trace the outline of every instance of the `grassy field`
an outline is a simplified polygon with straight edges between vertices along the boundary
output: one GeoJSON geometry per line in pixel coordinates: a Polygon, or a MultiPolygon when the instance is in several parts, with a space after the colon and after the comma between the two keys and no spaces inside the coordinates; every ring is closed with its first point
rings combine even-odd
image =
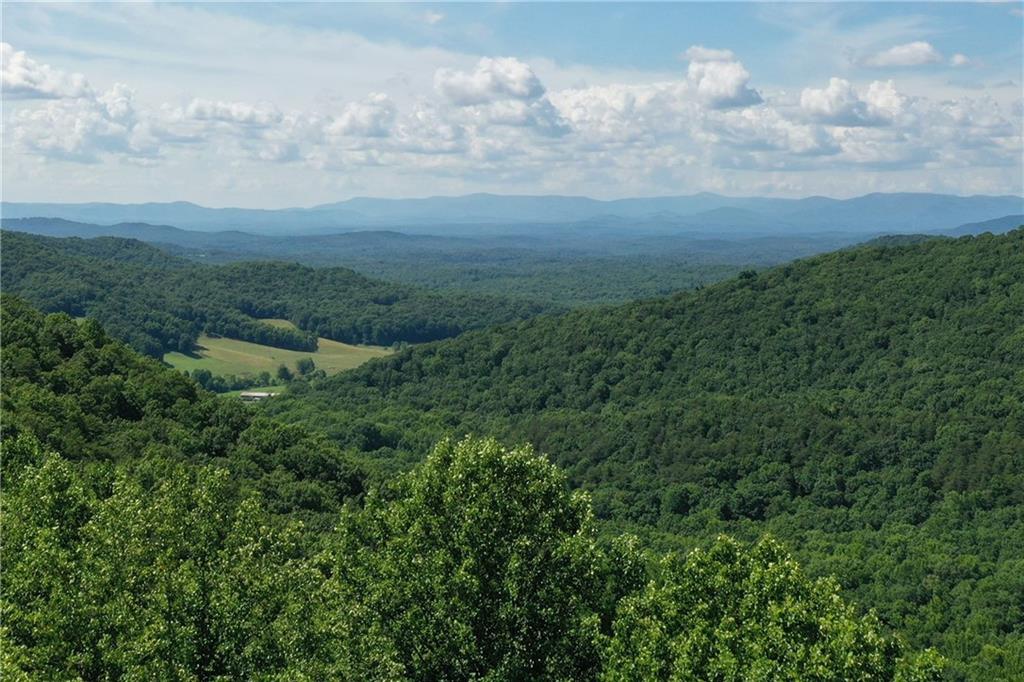
{"type": "MultiPolygon", "coordinates": [[[[350,345],[322,338],[318,339],[318,349],[315,353],[287,350],[228,338],[213,338],[202,334],[198,341],[198,350],[193,356],[176,352],[165,354],[164,361],[181,370],[206,369],[216,375],[254,375],[266,370],[274,375],[279,365],[284,364],[294,371],[297,360],[310,356],[318,369],[323,369],[329,374],[356,367],[371,359],[388,355],[391,350],[381,347],[350,345]]],[[[279,326],[292,324],[284,320],[275,320],[267,322],[279,326]]]]}

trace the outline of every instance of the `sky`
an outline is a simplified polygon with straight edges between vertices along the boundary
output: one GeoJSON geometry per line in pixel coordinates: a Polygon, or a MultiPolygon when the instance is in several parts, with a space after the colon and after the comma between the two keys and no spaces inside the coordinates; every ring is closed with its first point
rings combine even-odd
{"type": "Polygon", "coordinates": [[[54,4],[4,3],[2,11],[2,192],[4,201],[112,202],[191,201],[210,206],[282,207],[316,205],[356,196],[407,197],[474,193],[583,195],[600,198],[689,194],[704,191],[746,196],[854,196],[871,192],[923,191],[959,194],[1021,194],[1024,181],[1022,66],[1024,3],[714,3],[384,4],[226,3],[54,4]]]}

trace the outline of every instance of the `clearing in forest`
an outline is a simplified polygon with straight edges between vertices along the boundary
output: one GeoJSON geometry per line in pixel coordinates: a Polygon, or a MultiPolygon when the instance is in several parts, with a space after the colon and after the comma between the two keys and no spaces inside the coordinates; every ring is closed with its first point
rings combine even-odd
{"type": "MultiPolygon", "coordinates": [[[[371,359],[388,355],[392,352],[386,347],[351,345],[323,338],[318,338],[318,350],[313,353],[283,349],[239,340],[220,337],[211,337],[204,334],[199,337],[196,352],[187,355],[179,352],[166,353],[163,360],[179,370],[206,369],[216,375],[256,375],[265,370],[273,374],[282,363],[294,371],[297,360],[306,357],[312,358],[317,368],[331,374],[356,367],[371,359]]],[[[286,320],[264,320],[275,326],[293,326],[286,320]]]]}

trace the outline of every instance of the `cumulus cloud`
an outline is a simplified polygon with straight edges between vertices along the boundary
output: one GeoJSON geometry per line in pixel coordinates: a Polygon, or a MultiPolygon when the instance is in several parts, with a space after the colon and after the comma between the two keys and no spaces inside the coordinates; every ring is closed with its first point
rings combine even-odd
{"type": "Polygon", "coordinates": [[[929,43],[925,41],[916,41],[909,43],[898,45],[869,56],[863,60],[863,65],[871,67],[898,67],[917,66],[942,62],[943,58],[940,52],[929,43]]]}
{"type": "Polygon", "coordinates": [[[104,154],[119,154],[128,157],[149,157],[157,153],[157,147],[150,130],[139,127],[133,103],[133,92],[123,84],[116,84],[110,91],[94,99],[81,98],[52,100],[41,108],[17,111],[16,120],[16,138],[21,148],[49,158],[88,163],[97,163],[104,154]]]}
{"type": "Polygon", "coordinates": [[[950,65],[954,67],[960,67],[967,66],[971,64],[971,60],[965,55],[961,53],[955,53],[949,60],[950,65]]]}
{"type": "Polygon", "coordinates": [[[546,90],[529,65],[513,57],[491,58],[485,57],[480,60],[472,73],[443,68],[436,71],[434,82],[436,90],[454,104],[461,106],[467,106],[508,99],[530,100],[540,98],[546,90]]]}
{"type": "MultiPolygon", "coordinates": [[[[440,69],[435,74],[435,90],[457,108],[451,115],[466,125],[481,129],[493,126],[527,129],[542,136],[557,137],[571,132],[571,127],[547,97],[545,88],[530,66],[514,58],[482,58],[472,73],[440,69]]],[[[487,147],[492,150],[502,145],[487,147]]],[[[490,157],[490,151],[485,156],[490,157]]]]}
{"type": "Polygon", "coordinates": [[[906,112],[909,99],[897,90],[893,80],[873,81],[869,86],[864,96],[864,100],[867,104],[871,115],[891,123],[906,112]]]}
{"type": "Polygon", "coordinates": [[[363,101],[350,103],[346,106],[341,115],[328,126],[328,132],[333,135],[339,135],[363,137],[384,137],[388,136],[396,115],[395,105],[387,95],[382,93],[373,93],[363,101]]]}
{"type": "MultiPolygon", "coordinates": [[[[669,189],[684,179],[725,178],[731,173],[788,174],[797,184],[805,171],[971,167],[1004,169],[1021,158],[1020,107],[1003,112],[994,101],[975,97],[937,101],[904,95],[890,79],[855,85],[838,77],[796,93],[761,94],[750,86],[751,75],[732,51],[693,45],[682,56],[690,63],[675,80],[621,82],[548,90],[529,65],[514,58],[484,58],[468,71],[441,69],[434,73],[434,94],[428,93],[397,105],[392,96],[408,96],[398,86],[337,107],[323,101],[303,111],[281,110],[273,104],[193,99],[183,106],[168,104],[149,109],[137,103],[131,89],[121,83],[99,94],[22,59],[22,69],[50,75],[35,79],[34,100],[12,102],[5,117],[16,150],[39,157],[87,163],[118,162],[156,165],[187,146],[191,152],[176,159],[209,157],[242,169],[264,163],[294,163],[296,172],[318,169],[355,177],[450,179],[457,186],[497,180],[558,191],[568,182],[613,184],[623,191],[650,191],[652,178],[669,189]],[[350,173],[357,166],[367,173],[350,173]]],[[[5,47],[5,97],[8,85],[5,47]]]]}
{"type": "Polygon", "coordinates": [[[578,137],[590,145],[629,144],[654,137],[687,131],[692,123],[701,117],[700,106],[690,95],[690,89],[685,81],[638,85],[616,84],[574,89],[550,93],[549,97],[561,114],[570,124],[578,137]]]}
{"type": "Polygon", "coordinates": [[[392,137],[394,147],[399,151],[426,155],[453,154],[465,151],[466,147],[467,132],[463,126],[448,120],[436,106],[427,102],[419,102],[408,115],[396,124],[392,137]]]}
{"type": "Polygon", "coordinates": [[[123,83],[116,83],[111,89],[97,98],[97,102],[103,107],[107,117],[111,120],[129,124],[135,121],[134,91],[123,83]]]}
{"type": "Polygon", "coordinates": [[[525,102],[518,100],[504,100],[495,102],[479,110],[482,121],[490,125],[501,125],[514,127],[529,128],[538,133],[550,136],[560,136],[570,132],[570,126],[548,99],[543,98],[530,102],[525,102]]]}
{"type": "Polygon", "coordinates": [[[276,108],[268,104],[254,105],[242,102],[232,102],[214,101],[203,99],[193,99],[186,108],[185,115],[191,119],[201,121],[212,121],[246,126],[265,127],[272,125],[281,121],[281,115],[276,108]]]}
{"type": "Polygon", "coordinates": [[[862,127],[886,125],[892,122],[893,118],[902,112],[905,98],[896,91],[892,81],[880,82],[873,82],[863,98],[850,82],[833,76],[826,87],[822,89],[807,88],[802,91],[800,99],[800,107],[808,117],[818,122],[837,126],[862,127]]]}
{"type": "Polygon", "coordinates": [[[700,45],[695,45],[688,48],[683,54],[683,58],[689,61],[736,61],[736,57],[732,50],[707,48],[700,45]]]}
{"type": "Polygon", "coordinates": [[[731,51],[706,48],[702,46],[692,46],[684,53],[689,62],[687,76],[689,83],[693,86],[698,97],[711,108],[724,108],[748,106],[761,103],[763,99],[757,91],[749,87],[750,74],[731,51]]]}
{"type": "Polygon", "coordinates": [[[775,151],[798,156],[820,156],[837,154],[840,149],[833,136],[821,126],[788,120],[777,110],[771,107],[755,107],[728,111],[707,120],[704,127],[716,136],[716,141],[730,147],[753,151],[775,151]]]}
{"type": "Polygon", "coordinates": [[[4,98],[21,99],[53,99],[90,97],[94,92],[85,77],[81,74],[64,72],[33,60],[24,51],[16,51],[9,43],[0,43],[0,55],[2,63],[0,74],[0,85],[4,98]]]}

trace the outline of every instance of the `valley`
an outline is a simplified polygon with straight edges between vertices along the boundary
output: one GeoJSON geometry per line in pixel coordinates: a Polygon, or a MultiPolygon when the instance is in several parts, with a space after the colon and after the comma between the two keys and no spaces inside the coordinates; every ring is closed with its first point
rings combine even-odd
{"type": "Polygon", "coordinates": [[[3,2],[0,24],[0,680],[217,682],[1024,682],[1024,0],[1004,2],[387,2],[3,2]]]}
{"type": "MultiPolygon", "coordinates": [[[[4,298],[5,446],[34,468],[39,447],[73,455],[69,462],[106,461],[127,471],[136,469],[132,443],[196,476],[209,464],[228,466],[241,489],[258,491],[273,519],[304,521],[310,549],[332,536],[326,531],[344,505],[374,505],[372,493],[418,477],[454,438],[491,437],[494,441],[466,441],[464,458],[529,442],[548,457],[570,487],[586,493],[600,543],[632,538],[649,553],[691,552],[727,534],[769,552],[791,551],[812,579],[835,576],[839,596],[880,617],[879,627],[904,636],[923,672],[940,653],[943,667],[967,678],[1010,670],[1023,650],[1014,603],[1024,546],[993,540],[1024,536],[1024,461],[1020,327],[1024,314],[1024,230],[955,239],[896,236],[730,277],[670,295],[614,305],[518,308],[507,298],[494,298],[503,308],[365,279],[352,271],[253,261],[200,264],[133,240],[39,237],[4,231],[4,286],[55,312],[44,319],[21,300],[4,298]],[[141,332],[156,311],[196,334],[161,352],[162,365],[107,338],[99,325],[141,332]],[[421,300],[441,319],[469,313],[481,328],[424,335],[421,300]],[[212,396],[203,387],[229,394],[252,389],[277,394],[272,400],[249,403],[212,396]],[[377,308],[369,328],[346,317],[370,299],[377,308]],[[383,333],[407,340],[389,346],[346,343],[383,333]]],[[[565,284],[519,269],[543,300],[565,284]]],[[[320,651],[308,656],[360,669],[320,651]]],[[[177,338],[153,329],[151,338],[177,338]]]]}

